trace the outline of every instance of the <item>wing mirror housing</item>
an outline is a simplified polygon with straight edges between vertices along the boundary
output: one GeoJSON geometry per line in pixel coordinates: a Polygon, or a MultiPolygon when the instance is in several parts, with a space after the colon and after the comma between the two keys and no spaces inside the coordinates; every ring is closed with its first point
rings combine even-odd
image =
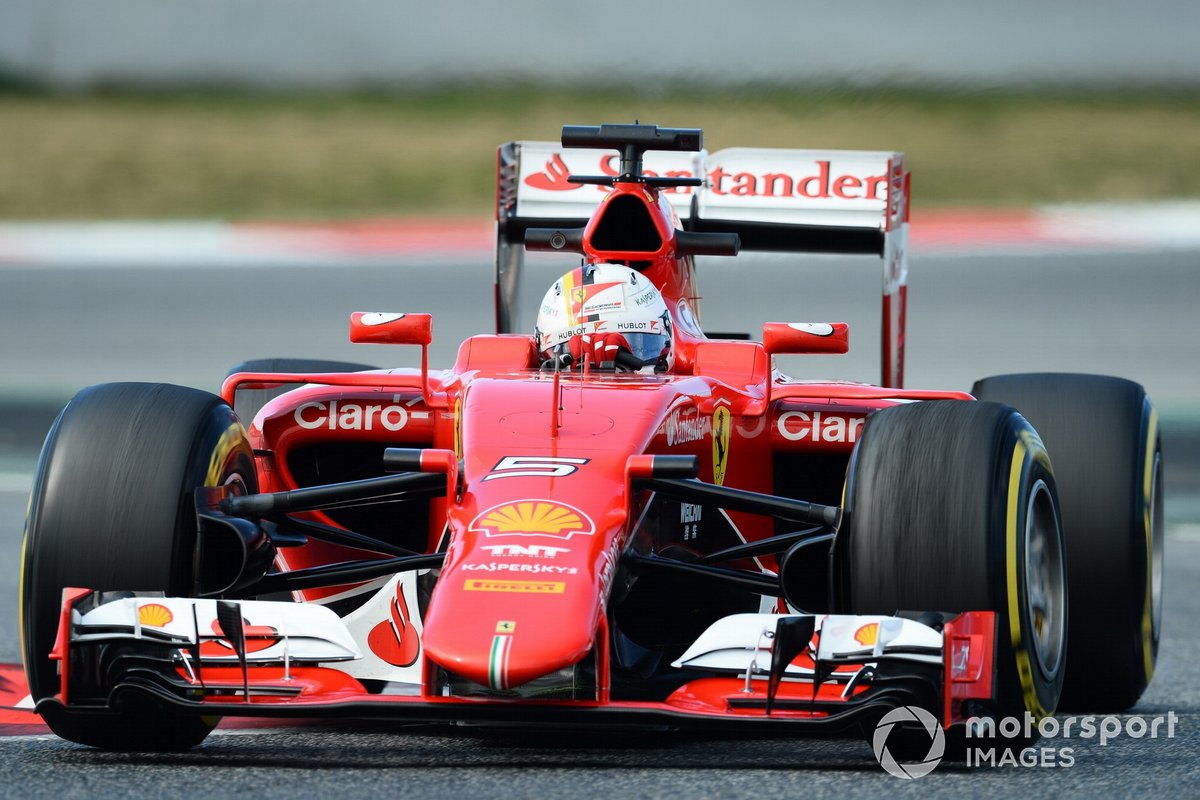
{"type": "Polygon", "coordinates": [[[350,319],[350,341],[357,343],[416,345],[426,347],[432,342],[432,316],[426,313],[416,313],[352,312],[350,319]]]}
{"type": "MultiPolygon", "coordinates": [[[[350,318],[350,340],[355,343],[415,345],[421,347],[420,389],[427,405],[434,408],[448,408],[448,400],[444,391],[436,392],[429,382],[428,349],[432,339],[432,316],[426,313],[413,314],[369,312],[353,312],[350,318]]],[[[369,386],[414,387],[413,376],[397,371],[372,370],[364,372],[337,373],[307,372],[238,372],[227,377],[221,388],[221,396],[232,407],[237,388],[260,389],[270,388],[289,383],[312,383],[342,386],[369,386]]]]}
{"type": "Polygon", "coordinates": [[[432,315],[427,313],[353,312],[350,318],[350,341],[355,343],[414,345],[421,347],[421,384],[423,397],[429,406],[442,408],[447,407],[444,396],[438,397],[429,385],[428,351],[432,338],[432,315]]]}
{"type": "Polygon", "coordinates": [[[845,354],[849,348],[848,325],[844,323],[767,322],[763,327],[763,345],[768,354],[845,354]]]}

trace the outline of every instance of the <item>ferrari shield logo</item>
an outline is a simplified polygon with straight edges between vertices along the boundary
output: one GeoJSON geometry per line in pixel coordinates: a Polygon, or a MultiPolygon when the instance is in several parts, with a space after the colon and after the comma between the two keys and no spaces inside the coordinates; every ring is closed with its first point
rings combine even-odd
{"type": "Polygon", "coordinates": [[[726,474],[731,428],[731,414],[728,408],[723,405],[716,409],[712,418],[713,480],[715,484],[722,485],[726,474]]]}
{"type": "Polygon", "coordinates": [[[453,413],[454,431],[454,452],[457,457],[461,458],[463,454],[463,446],[462,429],[463,425],[462,416],[462,399],[461,396],[456,399],[453,413]]]}

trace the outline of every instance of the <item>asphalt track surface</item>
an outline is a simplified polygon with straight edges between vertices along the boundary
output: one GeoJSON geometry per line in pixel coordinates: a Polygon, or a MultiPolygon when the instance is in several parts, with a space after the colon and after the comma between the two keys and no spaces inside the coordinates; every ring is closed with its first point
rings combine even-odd
{"type": "MultiPolygon", "coordinates": [[[[1164,412],[1168,524],[1164,637],[1155,680],[1134,712],[1148,719],[1174,713],[1174,738],[1048,739],[1050,766],[963,767],[944,763],[920,781],[901,781],[882,772],[866,743],[858,740],[728,740],[662,734],[653,736],[502,733],[354,724],[295,728],[222,729],[191,754],[164,756],[110,754],[71,745],[45,733],[0,737],[0,796],[121,797],[180,795],[276,797],[422,795],[586,798],[615,793],[632,797],[787,797],[895,793],[941,796],[1200,796],[1200,648],[1189,624],[1200,612],[1200,319],[1193,311],[1200,289],[1196,252],[1015,254],[913,258],[909,320],[908,386],[967,389],[978,376],[1012,371],[1073,370],[1124,375],[1143,382],[1164,412]]],[[[0,266],[0,515],[0,663],[20,660],[16,631],[17,555],[33,459],[56,406],[85,384],[109,380],[161,380],[215,389],[230,366],[245,358],[271,356],[342,358],[391,365],[416,363],[416,352],[345,344],[348,314],[355,310],[433,311],[436,319],[432,363],[448,363],[462,337],[491,325],[492,291],[488,264],[414,257],[410,263],[230,269],[145,269],[0,266]]],[[[873,380],[877,366],[878,262],[745,258],[701,265],[706,329],[749,332],[763,320],[846,320],[852,325],[852,355],[793,360],[786,367],[801,375],[873,380]]],[[[543,264],[530,274],[528,308],[559,269],[543,264]]]]}

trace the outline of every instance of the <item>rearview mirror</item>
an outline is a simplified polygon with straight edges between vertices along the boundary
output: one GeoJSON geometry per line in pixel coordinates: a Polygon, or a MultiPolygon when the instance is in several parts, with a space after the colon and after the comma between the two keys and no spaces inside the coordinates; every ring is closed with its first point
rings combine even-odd
{"type": "Polygon", "coordinates": [[[794,323],[768,322],[763,325],[763,345],[768,354],[843,354],[849,351],[848,325],[844,323],[794,323]]]}
{"type": "Polygon", "coordinates": [[[430,345],[432,323],[430,314],[424,313],[409,314],[405,313],[353,312],[350,319],[350,341],[356,343],[430,345]]]}
{"type": "Polygon", "coordinates": [[[447,408],[445,393],[437,393],[430,387],[428,375],[428,351],[432,336],[432,315],[427,313],[352,312],[350,320],[350,340],[355,343],[394,344],[417,345],[421,347],[421,380],[422,394],[427,404],[434,407],[447,408]]]}

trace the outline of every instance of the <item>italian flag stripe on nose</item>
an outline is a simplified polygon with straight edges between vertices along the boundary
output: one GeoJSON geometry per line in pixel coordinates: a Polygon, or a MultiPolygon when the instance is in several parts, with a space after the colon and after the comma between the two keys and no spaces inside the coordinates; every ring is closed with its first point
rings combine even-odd
{"type": "Polygon", "coordinates": [[[508,635],[496,635],[493,640],[489,658],[489,684],[492,689],[502,690],[508,688],[507,671],[509,653],[511,648],[512,636],[508,635]]]}

